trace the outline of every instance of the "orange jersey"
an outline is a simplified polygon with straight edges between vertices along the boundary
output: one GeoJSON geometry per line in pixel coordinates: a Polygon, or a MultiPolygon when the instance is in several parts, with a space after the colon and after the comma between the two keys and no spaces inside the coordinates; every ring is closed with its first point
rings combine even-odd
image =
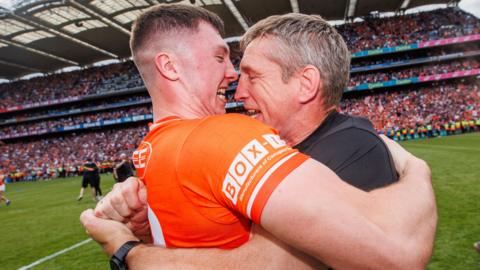
{"type": "Polygon", "coordinates": [[[241,115],[231,114],[192,120],[182,120],[176,117],[166,118],[152,125],[149,132],[132,156],[138,175],[147,186],[148,213],[154,244],[169,247],[206,247],[235,248],[248,241],[251,227],[250,219],[259,224],[262,211],[272,192],[287,175],[305,161],[308,157],[289,147],[279,137],[275,130],[251,118],[241,115]]]}

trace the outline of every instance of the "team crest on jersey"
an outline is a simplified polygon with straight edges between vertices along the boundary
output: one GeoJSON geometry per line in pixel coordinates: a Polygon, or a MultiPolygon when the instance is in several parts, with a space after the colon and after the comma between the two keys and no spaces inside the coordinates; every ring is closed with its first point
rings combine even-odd
{"type": "Polygon", "coordinates": [[[152,153],[152,148],[150,143],[148,142],[141,142],[141,143],[138,148],[134,151],[132,156],[132,160],[137,172],[138,177],[142,179],[145,175],[145,173],[147,165],[152,153]]]}

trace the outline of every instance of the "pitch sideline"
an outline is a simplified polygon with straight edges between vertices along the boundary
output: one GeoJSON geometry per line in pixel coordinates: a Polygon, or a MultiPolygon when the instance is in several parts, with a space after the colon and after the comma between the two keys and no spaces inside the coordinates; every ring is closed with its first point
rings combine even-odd
{"type": "Polygon", "coordinates": [[[17,270],[26,270],[38,265],[46,261],[56,257],[63,254],[67,252],[83,245],[93,240],[91,238],[87,238],[89,239],[84,240],[65,249],[59,251],[55,253],[40,259],[28,265],[22,267],[17,270]]]}

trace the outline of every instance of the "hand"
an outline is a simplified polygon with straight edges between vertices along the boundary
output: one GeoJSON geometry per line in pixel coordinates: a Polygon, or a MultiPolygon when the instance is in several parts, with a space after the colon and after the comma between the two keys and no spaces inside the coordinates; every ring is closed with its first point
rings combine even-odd
{"type": "Polygon", "coordinates": [[[138,178],[130,177],[124,182],[115,184],[112,191],[107,194],[97,205],[94,212],[96,217],[118,221],[124,223],[137,236],[146,242],[150,242],[149,240],[150,234],[147,213],[146,188],[142,182],[138,178]]]}
{"type": "Polygon", "coordinates": [[[105,253],[110,257],[122,246],[125,242],[139,239],[133,235],[132,231],[129,230],[126,225],[121,223],[117,221],[104,219],[96,217],[92,209],[87,209],[81,214],[80,219],[81,223],[85,228],[88,235],[98,243],[101,245],[105,253]]]}

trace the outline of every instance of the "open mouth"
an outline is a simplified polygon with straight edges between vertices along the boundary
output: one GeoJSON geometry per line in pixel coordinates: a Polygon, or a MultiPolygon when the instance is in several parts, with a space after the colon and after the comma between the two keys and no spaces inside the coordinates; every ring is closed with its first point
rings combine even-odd
{"type": "Polygon", "coordinates": [[[251,109],[247,110],[245,110],[244,114],[250,117],[255,118],[259,113],[260,115],[260,111],[251,109]]]}
{"type": "Polygon", "coordinates": [[[227,102],[226,93],[226,88],[219,88],[216,93],[217,96],[221,101],[226,102],[227,102]]]}

